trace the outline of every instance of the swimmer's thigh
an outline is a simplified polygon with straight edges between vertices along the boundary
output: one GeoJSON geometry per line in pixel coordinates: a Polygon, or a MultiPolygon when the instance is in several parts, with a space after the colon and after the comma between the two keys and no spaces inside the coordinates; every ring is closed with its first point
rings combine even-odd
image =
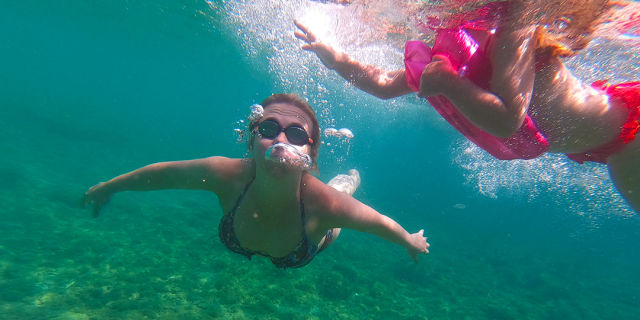
{"type": "Polygon", "coordinates": [[[608,158],[608,166],[610,176],[614,184],[620,193],[636,212],[640,213],[640,168],[637,163],[640,163],[640,135],[631,142],[619,153],[608,158]]]}

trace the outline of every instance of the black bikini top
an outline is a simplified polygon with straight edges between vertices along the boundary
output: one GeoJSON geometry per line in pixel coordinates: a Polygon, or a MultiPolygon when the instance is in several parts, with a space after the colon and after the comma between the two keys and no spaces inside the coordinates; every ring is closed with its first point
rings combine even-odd
{"type": "Polygon", "coordinates": [[[234,217],[237,209],[245,194],[255,178],[255,176],[245,187],[243,191],[237,200],[233,208],[226,214],[222,218],[219,225],[219,237],[223,244],[230,250],[234,252],[246,256],[249,260],[255,254],[261,255],[271,259],[272,263],[277,267],[282,268],[297,268],[302,267],[309,263],[315,256],[318,252],[318,246],[309,239],[305,230],[306,219],[305,215],[304,204],[300,193],[300,206],[302,226],[302,233],[300,242],[292,252],[283,257],[274,257],[261,252],[247,249],[241,246],[234,231],[234,217]]]}

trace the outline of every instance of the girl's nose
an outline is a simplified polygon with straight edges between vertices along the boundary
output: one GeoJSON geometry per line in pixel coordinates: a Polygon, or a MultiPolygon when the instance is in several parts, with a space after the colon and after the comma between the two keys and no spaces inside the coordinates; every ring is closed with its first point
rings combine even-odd
{"type": "Polygon", "coordinates": [[[277,143],[283,142],[284,143],[288,143],[288,141],[284,132],[280,132],[275,138],[274,141],[277,143]]]}

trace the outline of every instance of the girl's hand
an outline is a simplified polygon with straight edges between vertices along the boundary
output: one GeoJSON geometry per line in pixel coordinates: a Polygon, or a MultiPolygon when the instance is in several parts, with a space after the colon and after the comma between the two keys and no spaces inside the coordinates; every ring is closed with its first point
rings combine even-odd
{"type": "Polygon", "coordinates": [[[434,55],[431,62],[425,66],[421,76],[420,86],[418,94],[419,97],[426,97],[438,95],[449,91],[454,88],[459,78],[458,73],[453,67],[450,61],[446,56],[438,55],[434,55]]]}
{"type": "Polygon", "coordinates": [[[303,25],[296,20],[293,22],[300,31],[293,32],[297,39],[299,39],[307,43],[300,48],[316,53],[315,54],[319,57],[321,61],[327,68],[331,69],[335,69],[339,54],[330,46],[322,42],[318,42],[316,36],[311,32],[303,25]]]}
{"type": "Polygon", "coordinates": [[[113,193],[106,188],[107,183],[102,182],[90,188],[85,194],[83,198],[83,204],[85,208],[89,206],[93,206],[93,216],[96,217],[98,216],[101,209],[110,199],[112,197],[113,193]]]}
{"type": "Polygon", "coordinates": [[[429,253],[428,249],[430,246],[428,242],[427,243],[427,238],[423,236],[424,229],[418,232],[410,235],[409,241],[409,245],[406,249],[410,256],[417,262],[418,260],[418,254],[422,253],[427,254],[429,253]]]}

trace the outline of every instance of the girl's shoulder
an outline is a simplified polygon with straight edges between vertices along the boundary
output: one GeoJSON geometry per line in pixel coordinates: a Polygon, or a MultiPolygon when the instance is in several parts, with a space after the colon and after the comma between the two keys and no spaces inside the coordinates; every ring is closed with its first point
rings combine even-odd
{"type": "Polygon", "coordinates": [[[345,197],[351,197],[340,192],[329,186],[310,174],[304,174],[302,178],[301,192],[305,205],[305,209],[307,208],[320,214],[332,214],[340,204],[345,201],[345,197]]]}
{"type": "Polygon", "coordinates": [[[218,156],[201,159],[204,163],[204,169],[208,174],[211,179],[209,190],[214,192],[217,196],[220,204],[224,212],[228,212],[236,201],[247,185],[252,180],[255,173],[251,159],[230,158],[218,156]]]}
{"type": "Polygon", "coordinates": [[[217,181],[224,185],[230,186],[236,184],[242,184],[249,180],[253,177],[255,169],[252,159],[240,158],[230,158],[218,156],[215,156],[203,159],[205,163],[206,169],[208,171],[214,176],[217,181]]]}

